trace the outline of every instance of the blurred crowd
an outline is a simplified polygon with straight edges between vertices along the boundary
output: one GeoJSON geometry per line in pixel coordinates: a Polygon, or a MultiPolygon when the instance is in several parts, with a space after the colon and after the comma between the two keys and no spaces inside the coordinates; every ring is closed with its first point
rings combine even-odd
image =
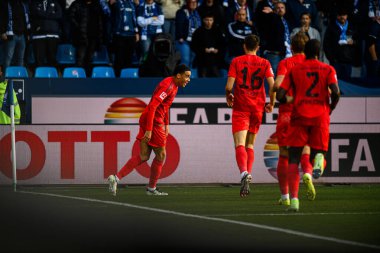
{"type": "Polygon", "coordinates": [[[319,39],[322,43],[323,49],[320,56],[321,60],[335,67],[339,79],[349,80],[353,77],[364,78],[380,78],[380,0],[178,0],[0,0],[0,62],[4,70],[9,66],[26,66],[30,71],[39,66],[49,66],[60,67],[56,57],[58,45],[71,44],[76,48],[75,66],[83,67],[89,75],[93,66],[92,56],[102,47],[106,47],[110,58],[110,64],[118,77],[123,68],[163,65],[162,68],[165,73],[151,73],[147,67],[144,76],[166,75],[170,74],[170,68],[177,63],[183,63],[198,71],[198,77],[220,77],[223,70],[227,69],[232,58],[243,54],[242,42],[245,36],[251,34],[259,35],[260,39],[259,55],[269,60],[275,72],[280,59],[291,56],[290,42],[295,33],[304,33],[311,39],[319,39]],[[158,37],[163,34],[172,43],[168,46],[154,47],[158,37]]]}

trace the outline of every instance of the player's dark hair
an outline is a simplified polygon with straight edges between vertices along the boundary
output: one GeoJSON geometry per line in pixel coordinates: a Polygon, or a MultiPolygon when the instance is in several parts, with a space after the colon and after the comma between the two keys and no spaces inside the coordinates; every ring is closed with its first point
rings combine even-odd
{"type": "Polygon", "coordinates": [[[252,35],[247,35],[244,40],[244,43],[247,50],[252,51],[256,49],[259,46],[260,42],[260,38],[256,35],[250,34],[252,35]]]}
{"type": "Polygon", "coordinates": [[[319,57],[320,51],[320,44],[321,44],[319,40],[315,39],[312,39],[308,41],[305,46],[305,50],[304,51],[307,59],[314,59],[315,57],[319,57]]]}
{"type": "Polygon", "coordinates": [[[180,64],[176,66],[173,72],[173,74],[174,76],[178,74],[182,74],[187,71],[191,71],[191,70],[187,65],[183,64],[180,64]]]}
{"type": "Polygon", "coordinates": [[[309,42],[309,37],[303,32],[299,32],[293,36],[291,40],[291,46],[294,53],[300,53],[304,52],[305,47],[305,43],[306,44],[308,40],[309,42]]]}

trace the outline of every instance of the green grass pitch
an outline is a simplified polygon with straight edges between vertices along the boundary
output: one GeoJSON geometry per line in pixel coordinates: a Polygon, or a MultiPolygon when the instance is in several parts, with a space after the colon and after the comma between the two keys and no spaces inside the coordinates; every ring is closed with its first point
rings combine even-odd
{"type": "Polygon", "coordinates": [[[307,200],[305,188],[300,184],[300,211],[296,213],[287,213],[284,207],[277,204],[279,190],[277,184],[252,184],[250,197],[240,198],[238,185],[223,186],[219,185],[206,186],[162,185],[160,189],[168,192],[170,196],[145,196],[145,186],[121,185],[115,198],[108,192],[107,185],[99,186],[38,186],[20,186],[16,193],[6,187],[0,188],[0,216],[3,221],[1,232],[3,252],[82,252],[86,250],[93,252],[144,252],[159,250],[163,252],[316,252],[380,252],[380,184],[323,185],[316,184],[317,198],[313,201],[307,200]]]}

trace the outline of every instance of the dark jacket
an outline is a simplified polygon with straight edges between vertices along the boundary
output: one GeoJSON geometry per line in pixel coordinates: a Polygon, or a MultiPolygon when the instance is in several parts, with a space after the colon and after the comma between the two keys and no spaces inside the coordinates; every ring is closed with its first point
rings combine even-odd
{"type": "Polygon", "coordinates": [[[338,63],[352,64],[355,66],[360,66],[360,51],[357,44],[358,40],[357,36],[358,36],[356,29],[349,22],[347,32],[347,36],[351,36],[354,41],[354,45],[339,45],[340,36],[341,32],[340,27],[335,23],[337,22],[332,22],[327,28],[325,34],[323,45],[324,51],[327,58],[331,64],[338,63]]]}
{"type": "Polygon", "coordinates": [[[15,35],[30,35],[30,14],[29,5],[27,1],[19,0],[0,0],[0,35],[5,33],[9,36],[15,35]],[[10,21],[9,6],[12,12],[12,27],[9,27],[10,21]]]}
{"type": "Polygon", "coordinates": [[[103,13],[99,1],[95,0],[76,0],[71,5],[69,9],[71,28],[72,38],[74,46],[84,45],[88,44],[89,39],[93,40],[97,40],[99,46],[102,42],[103,34],[103,24],[102,15],[103,13]],[[88,1],[92,3],[87,4],[88,1]]]}
{"type": "Polygon", "coordinates": [[[242,55],[244,54],[243,45],[244,39],[246,36],[251,34],[258,35],[258,34],[254,26],[249,25],[247,22],[242,22],[236,21],[229,24],[228,23],[227,36],[227,45],[230,57],[231,56],[237,56],[242,55]]]}
{"type": "Polygon", "coordinates": [[[205,66],[216,65],[220,67],[224,67],[224,58],[226,50],[226,42],[222,32],[218,28],[214,26],[208,30],[203,26],[194,31],[193,38],[191,44],[191,48],[195,53],[194,66],[205,66]],[[212,47],[218,49],[218,54],[210,54],[205,52],[205,48],[210,48],[212,47]]]}
{"type": "Polygon", "coordinates": [[[33,0],[30,9],[31,13],[32,19],[31,25],[32,23],[32,36],[47,35],[59,35],[61,32],[60,22],[62,17],[62,9],[60,5],[57,0],[33,0]]]}

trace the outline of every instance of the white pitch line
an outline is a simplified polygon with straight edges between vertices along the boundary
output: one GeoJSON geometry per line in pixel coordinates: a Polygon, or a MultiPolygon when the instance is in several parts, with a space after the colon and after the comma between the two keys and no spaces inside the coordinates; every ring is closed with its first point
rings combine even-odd
{"type": "Polygon", "coordinates": [[[258,213],[230,214],[220,214],[210,215],[208,216],[215,217],[225,217],[244,216],[287,216],[291,215],[296,216],[311,216],[316,215],[320,216],[327,215],[380,215],[380,212],[343,212],[317,213],[306,213],[298,212],[296,213],[258,213]]]}
{"type": "Polygon", "coordinates": [[[149,211],[155,212],[175,215],[184,217],[193,218],[212,221],[216,221],[226,223],[235,224],[250,227],[252,227],[279,232],[297,236],[328,241],[336,243],[344,244],[375,249],[380,249],[380,245],[376,245],[363,243],[352,241],[329,237],[321,236],[313,234],[287,229],[258,224],[246,222],[225,219],[184,213],[173,211],[155,208],[140,206],[126,203],[87,198],[70,196],[56,194],[36,192],[20,191],[16,192],[22,193],[47,196],[70,199],[107,204],[119,206],[123,206],[133,208],[149,211]]]}

